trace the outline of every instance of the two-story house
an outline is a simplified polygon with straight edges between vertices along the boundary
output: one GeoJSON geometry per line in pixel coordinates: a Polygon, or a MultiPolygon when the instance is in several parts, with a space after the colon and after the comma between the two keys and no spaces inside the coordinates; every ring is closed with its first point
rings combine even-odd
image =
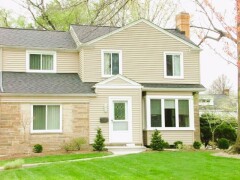
{"type": "Polygon", "coordinates": [[[148,21],[142,19],[120,28],[116,27],[75,25],[71,25],[69,32],[5,28],[0,28],[0,84],[1,89],[0,98],[0,154],[24,152],[32,148],[34,144],[42,144],[45,150],[59,149],[64,141],[78,137],[85,137],[89,144],[93,143],[98,126],[102,129],[107,145],[124,145],[128,144],[143,145],[149,145],[152,132],[156,129],[160,130],[164,140],[171,144],[175,141],[179,140],[186,144],[192,144],[194,140],[200,140],[198,108],[198,92],[205,89],[200,83],[200,69],[199,60],[200,48],[189,39],[189,14],[181,13],[176,17],[177,29],[163,29],[148,21]]]}

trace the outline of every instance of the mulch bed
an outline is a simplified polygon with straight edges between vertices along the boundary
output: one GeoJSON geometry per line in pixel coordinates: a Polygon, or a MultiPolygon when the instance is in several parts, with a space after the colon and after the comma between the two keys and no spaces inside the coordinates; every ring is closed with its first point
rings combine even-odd
{"type": "Polygon", "coordinates": [[[50,155],[59,155],[74,154],[78,154],[93,153],[93,151],[88,150],[72,151],[67,152],[64,150],[56,150],[54,151],[44,151],[41,153],[35,153],[33,152],[29,153],[17,154],[13,154],[4,156],[0,156],[0,160],[6,160],[19,158],[32,157],[38,157],[50,155]]]}

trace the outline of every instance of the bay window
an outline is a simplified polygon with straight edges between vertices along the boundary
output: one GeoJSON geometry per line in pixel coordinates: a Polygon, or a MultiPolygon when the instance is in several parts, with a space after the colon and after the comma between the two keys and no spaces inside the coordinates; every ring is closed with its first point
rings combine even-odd
{"type": "Polygon", "coordinates": [[[152,130],[157,129],[164,130],[172,130],[176,129],[180,130],[193,129],[194,121],[193,103],[193,99],[192,96],[147,96],[147,129],[152,130]]]}

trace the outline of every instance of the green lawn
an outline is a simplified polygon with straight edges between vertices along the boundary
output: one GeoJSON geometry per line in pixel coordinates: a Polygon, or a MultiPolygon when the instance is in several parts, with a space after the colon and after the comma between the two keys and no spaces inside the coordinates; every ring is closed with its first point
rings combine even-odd
{"type": "Polygon", "coordinates": [[[91,161],[73,162],[57,163],[50,165],[44,165],[37,167],[23,169],[2,171],[0,174],[1,179],[49,179],[109,179],[162,179],[183,179],[187,180],[196,179],[240,179],[240,160],[220,157],[211,156],[209,152],[149,152],[147,153],[137,154],[115,157],[111,158],[90,160],[91,161]]]}
{"type": "MultiPolygon", "coordinates": [[[[95,153],[77,154],[72,154],[54,155],[34,157],[31,157],[21,158],[24,159],[25,164],[41,163],[48,162],[52,162],[61,161],[70,160],[79,159],[88,158],[104,156],[109,155],[110,154],[105,152],[101,153],[95,153]]],[[[15,160],[13,159],[11,160],[0,160],[0,166],[2,166],[6,163],[15,160]]]]}

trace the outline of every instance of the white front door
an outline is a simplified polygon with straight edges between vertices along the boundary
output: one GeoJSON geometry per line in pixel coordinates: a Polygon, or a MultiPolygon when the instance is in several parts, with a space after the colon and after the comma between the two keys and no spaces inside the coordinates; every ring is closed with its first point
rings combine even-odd
{"type": "Polygon", "coordinates": [[[110,143],[131,143],[132,141],[132,102],[131,97],[109,97],[109,120],[110,118],[109,125],[109,139],[110,143]]]}

